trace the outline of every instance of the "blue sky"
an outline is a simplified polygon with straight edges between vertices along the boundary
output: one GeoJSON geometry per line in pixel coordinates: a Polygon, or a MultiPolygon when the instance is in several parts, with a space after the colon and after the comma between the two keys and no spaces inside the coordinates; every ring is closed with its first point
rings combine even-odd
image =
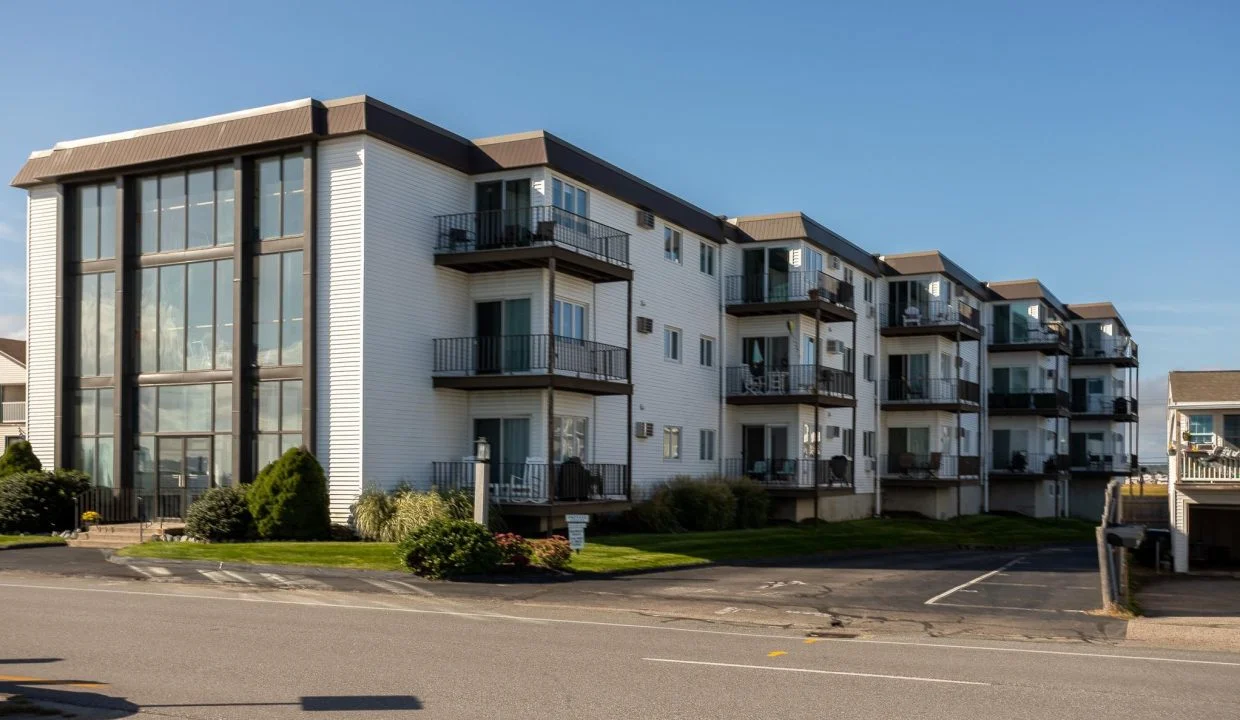
{"type": "MultiPolygon", "coordinates": [[[[555,4],[379,2],[353,3],[215,2],[7,3],[0,7],[0,99],[0,170],[11,179],[30,151],[62,140],[187,119],[297,98],[370,94],[471,138],[543,127],[715,213],[734,215],[800,209],[872,252],[940,248],[983,280],[1040,277],[1064,302],[1115,301],[1141,343],[1144,399],[1158,401],[1168,368],[1240,367],[1236,281],[1240,265],[1240,2],[899,2],[815,3],[648,2],[555,4]]],[[[0,189],[0,333],[21,333],[24,326],[24,193],[0,189]]],[[[1161,453],[1161,415],[1151,408],[1143,424],[1143,456],[1161,453]]]]}

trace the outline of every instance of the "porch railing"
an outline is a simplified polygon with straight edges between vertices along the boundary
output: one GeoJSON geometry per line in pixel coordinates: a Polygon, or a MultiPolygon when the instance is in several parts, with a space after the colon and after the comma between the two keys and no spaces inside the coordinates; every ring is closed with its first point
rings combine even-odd
{"type": "Polygon", "coordinates": [[[1023,410],[1055,410],[1069,407],[1069,392],[1052,388],[1041,388],[1023,392],[990,392],[988,398],[989,408],[993,410],[1000,409],[1023,410]]]}
{"type": "Polygon", "coordinates": [[[851,373],[836,369],[809,365],[786,366],[778,369],[759,365],[743,365],[727,368],[726,383],[727,394],[733,396],[749,395],[766,396],[808,395],[816,394],[847,398],[855,397],[855,376],[851,373]]]}
{"type": "Polygon", "coordinates": [[[184,519],[188,508],[210,489],[206,484],[199,487],[141,488],[117,488],[92,486],[80,495],[77,500],[79,514],[88,511],[94,511],[100,514],[102,523],[146,522],[161,519],[184,519]]]}
{"type": "Polygon", "coordinates": [[[1060,323],[1045,323],[1034,321],[1015,320],[1009,324],[991,324],[988,329],[989,341],[991,345],[1039,345],[1056,344],[1067,345],[1069,340],[1068,327],[1060,323]]]}
{"type": "Polygon", "coordinates": [[[1240,458],[1231,458],[1204,456],[1179,455],[1179,480],[1191,482],[1240,482],[1240,458]]]}
{"type": "MultiPolygon", "coordinates": [[[[551,335],[512,335],[508,336],[445,338],[434,339],[434,372],[438,374],[485,375],[544,373],[549,372],[551,355],[551,335]]],[[[555,373],[611,380],[627,380],[628,349],[621,347],[555,335],[555,373]]]]}
{"type": "Polygon", "coordinates": [[[941,453],[905,453],[889,453],[880,458],[880,473],[886,476],[933,479],[938,478],[968,478],[980,476],[980,458],[976,456],[959,456],[941,453]]]}
{"type": "Polygon", "coordinates": [[[438,235],[435,253],[463,253],[557,245],[622,266],[629,266],[629,234],[582,216],[551,206],[534,206],[520,208],[451,214],[437,217],[438,235]]]}
{"type": "Polygon", "coordinates": [[[901,379],[884,380],[880,389],[882,402],[915,404],[924,403],[980,403],[980,387],[977,383],[965,380],[928,378],[920,379],[901,379]]]}
{"type": "Polygon", "coordinates": [[[990,472],[994,474],[1038,474],[1053,475],[1069,469],[1069,462],[1067,457],[1051,453],[1036,453],[1018,450],[1013,450],[1004,455],[992,452],[990,467],[990,472]]]}
{"type": "Polygon", "coordinates": [[[853,462],[846,457],[816,459],[811,458],[797,459],[763,459],[733,458],[725,461],[725,473],[731,477],[747,477],[766,487],[785,489],[811,489],[815,487],[850,488],[854,485],[853,462]]]}
{"type": "MultiPolygon", "coordinates": [[[[547,504],[552,502],[625,501],[631,497],[631,479],[628,465],[621,464],[575,462],[571,460],[554,464],[551,476],[555,482],[548,482],[548,464],[544,462],[510,463],[486,463],[492,499],[499,503],[514,503],[547,504]]],[[[476,462],[470,461],[433,462],[431,470],[431,486],[438,489],[472,492],[474,488],[476,462]]]]}
{"type": "Polygon", "coordinates": [[[8,402],[0,403],[0,423],[5,424],[18,424],[26,422],[26,404],[23,400],[19,402],[8,402]]]}
{"type": "Polygon", "coordinates": [[[1123,396],[1088,395],[1083,396],[1076,395],[1071,398],[1070,408],[1073,413],[1120,416],[1137,413],[1137,403],[1134,398],[1123,396]]]}
{"type": "Polygon", "coordinates": [[[854,308],[854,288],[852,284],[818,271],[794,271],[785,273],[759,273],[729,276],[725,278],[725,298],[727,305],[803,301],[816,298],[850,309],[854,308]]]}
{"type": "Polygon", "coordinates": [[[1069,461],[1070,469],[1076,471],[1113,472],[1126,472],[1138,469],[1137,456],[1127,454],[1109,454],[1101,455],[1087,454],[1083,456],[1070,456],[1069,461]]]}
{"type": "Polygon", "coordinates": [[[1128,337],[1104,337],[1100,339],[1088,341],[1078,335],[1073,337],[1071,352],[1072,357],[1081,358],[1112,359],[1139,359],[1139,348],[1137,343],[1128,337]]]}
{"type": "Polygon", "coordinates": [[[966,304],[958,302],[928,301],[903,304],[884,303],[879,306],[881,327],[940,327],[958,325],[963,325],[976,330],[981,331],[980,311],[966,304]]]}

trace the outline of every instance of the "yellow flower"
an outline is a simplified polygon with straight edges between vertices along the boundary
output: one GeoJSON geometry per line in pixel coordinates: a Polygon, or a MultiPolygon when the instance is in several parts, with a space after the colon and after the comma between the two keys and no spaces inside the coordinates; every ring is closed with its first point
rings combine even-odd
{"type": "Polygon", "coordinates": [[[101,516],[98,512],[94,511],[87,511],[83,513],[81,518],[83,522],[91,523],[101,521],[101,516]]]}

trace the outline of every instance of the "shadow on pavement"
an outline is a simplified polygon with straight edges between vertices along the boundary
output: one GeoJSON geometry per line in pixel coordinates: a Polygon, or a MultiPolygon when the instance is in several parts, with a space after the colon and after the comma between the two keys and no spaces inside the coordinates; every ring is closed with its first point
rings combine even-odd
{"type": "Polygon", "coordinates": [[[1143,614],[1148,617],[1240,617],[1240,579],[1228,577],[1159,576],[1146,579],[1136,595],[1143,614]]]}

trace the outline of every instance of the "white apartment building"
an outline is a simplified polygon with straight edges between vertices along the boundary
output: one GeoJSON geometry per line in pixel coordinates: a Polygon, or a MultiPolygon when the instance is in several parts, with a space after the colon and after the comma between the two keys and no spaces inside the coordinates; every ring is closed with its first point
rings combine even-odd
{"type": "Polygon", "coordinates": [[[7,448],[12,443],[25,438],[26,406],[26,349],[24,341],[0,337],[0,437],[3,441],[3,448],[7,448]]]}
{"type": "MultiPolygon", "coordinates": [[[[45,464],[78,466],[96,478],[91,498],[111,518],[179,515],[205,488],[247,480],[285,448],[305,444],[319,457],[329,476],[333,517],[343,522],[364,486],[464,487],[472,484],[477,438],[488,440],[493,494],[517,527],[555,527],[565,514],[621,511],[673,476],[746,475],[769,487],[779,518],[856,518],[892,509],[943,517],[986,510],[989,484],[987,392],[991,376],[986,335],[998,294],[937,252],[877,257],[801,213],[728,218],[708,212],[544,131],[470,141],[366,96],[331,101],[306,100],[67,143],[34,153],[12,183],[28,191],[29,438],[45,464]]],[[[1008,390],[1040,387],[1047,351],[1023,344],[1001,363],[1008,390]]],[[[1032,427],[1002,427],[1005,455],[1018,449],[1038,457],[1067,448],[1067,425],[1047,448],[1032,427]]],[[[1065,319],[1075,319],[1054,300],[1017,308],[1034,321],[1065,319]]],[[[1067,513],[1066,502],[1014,505],[1033,514],[1067,513]]]]}

